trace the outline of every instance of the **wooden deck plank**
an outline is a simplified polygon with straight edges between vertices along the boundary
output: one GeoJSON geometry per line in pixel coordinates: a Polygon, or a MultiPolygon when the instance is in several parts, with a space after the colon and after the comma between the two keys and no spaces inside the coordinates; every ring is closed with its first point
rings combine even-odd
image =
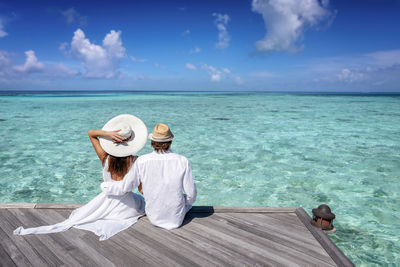
{"type": "MultiPolygon", "coordinates": [[[[167,265],[172,266],[172,261],[167,258],[164,262],[161,255],[156,251],[155,253],[152,246],[147,244],[143,243],[130,233],[128,228],[127,230],[122,232],[118,233],[118,238],[112,237],[111,239],[116,242],[121,246],[125,247],[131,254],[131,259],[133,262],[138,258],[144,262],[144,266],[162,266],[167,265]]],[[[139,220],[138,224],[141,221],[139,220]]]]}
{"type": "MultiPolygon", "coordinates": [[[[239,249],[232,249],[231,247],[227,246],[225,242],[219,238],[210,238],[210,235],[198,230],[195,226],[190,227],[180,228],[179,231],[174,231],[174,234],[182,238],[189,239],[193,240],[193,246],[204,254],[210,257],[215,258],[223,262],[222,266],[256,266],[261,264],[257,259],[250,257],[246,251],[242,251],[239,249]]],[[[271,260],[267,263],[275,265],[280,265],[278,262],[271,260]]]]}
{"type": "MultiPolygon", "coordinates": [[[[276,213],[278,214],[273,213],[269,213],[268,215],[270,218],[274,218],[281,221],[286,223],[287,224],[292,224],[296,226],[299,226],[299,221],[301,222],[297,216],[295,213],[295,212],[291,213],[276,213]]],[[[301,223],[301,227],[306,228],[302,223],[301,223]]]]}
{"type": "MultiPolygon", "coordinates": [[[[60,238],[56,238],[55,235],[48,235],[44,234],[35,236],[58,257],[63,263],[72,266],[83,266],[76,260],[70,255],[70,251],[74,249],[72,245],[67,240],[60,238]]],[[[39,220],[37,216],[34,216],[30,213],[25,210],[17,209],[10,209],[9,211],[21,221],[22,225],[26,226],[31,225],[28,227],[35,227],[40,226],[46,224],[46,222],[39,220]]]]}
{"type": "Polygon", "coordinates": [[[87,245],[91,247],[97,251],[111,262],[116,266],[129,266],[133,265],[140,266],[150,265],[140,257],[135,257],[136,252],[134,249],[130,250],[126,242],[117,242],[118,238],[115,236],[107,240],[100,242],[98,236],[90,232],[86,231],[84,238],[87,245]]]}
{"type": "MultiPolygon", "coordinates": [[[[295,207],[240,207],[208,206],[194,206],[192,209],[193,212],[200,213],[207,212],[205,213],[215,212],[219,213],[228,212],[253,213],[294,213],[297,208],[295,207]]],[[[84,204],[73,204],[51,203],[0,203],[0,208],[29,208],[46,209],[44,208],[53,209],[74,209],[82,206],[84,204]]]]}
{"type": "Polygon", "coordinates": [[[306,227],[305,228],[301,221],[297,219],[298,224],[288,224],[277,219],[268,215],[270,214],[254,214],[232,213],[226,214],[217,214],[222,217],[229,216],[240,219],[251,224],[255,224],[261,226],[268,225],[268,228],[274,231],[277,231],[283,234],[289,234],[289,233],[295,237],[297,237],[305,242],[310,242],[310,241],[314,242],[315,240],[306,227]]]}
{"type": "MultiPolygon", "coordinates": [[[[198,223],[209,227],[208,231],[217,231],[236,239],[241,240],[245,240],[247,244],[247,250],[253,250],[255,254],[260,251],[268,251],[268,253],[273,252],[274,256],[278,256],[280,261],[286,260],[293,261],[292,264],[294,263],[302,265],[312,265],[317,263],[321,265],[326,263],[318,257],[312,257],[296,249],[291,248],[294,246],[288,246],[279,238],[271,238],[271,236],[262,235],[262,231],[258,231],[242,223],[232,223],[232,221],[221,220],[216,216],[212,216],[214,217],[204,221],[198,221],[198,223]]],[[[325,258],[329,260],[329,257],[325,258]]],[[[313,256],[318,256],[314,254],[313,256]]]]}
{"type": "MultiPolygon", "coordinates": [[[[48,244],[44,243],[40,240],[39,235],[26,235],[28,236],[24,236],[25,241],[30,244],[32,248],[36,251],[37,254],[41,256],[48,266],[59,266],[63,265],[63,261],[58,258],[53,252],[54,251],[50,248],[49,248],[48,244]]],[[[15,222],[15,225],[20,226],[24,224],[12,213],[8,210],[7,211],[7,220],[14,222],[15,222]]],[[[40,225],[35,225],[38,226],[40,225]]]]}
{"type": "Polygon", "coordinates": [[[29,209],[35,208],[36,204],[37,203],[0,203],[0,209],[18,208],[31,208],[29,209]]]}
{"type": "Polygon", "coordinates": [[[173,234],[181,229],[175,229],[170,231],[160,228],[152,227],[146,217],[139,223],[136,224],[134,228],[141,232],[146,234],[149,237],[159,241],[164,244],[168,244],[174,248],[174,250],[178,251],[186,257],[195,262],[200,262],[204,265],[210,266],[212,265],[216,266],[220,266],[225,263],[215,258],[211,258],[200,251],[193,246],[195,240],[185,239],[173,234]]]}
{"type": "Polygon", "coordinates": [[[175,254],[169,247],[168,249],[168,244],[162,244],[153,239],[149,238],[145,234],[134,229],[134,227],[132,227],[124,231],[123,235],[128,244],[136,248],[135,257],[146,258],[156,262],[154,265],[159,266],[190,266],[189,264],[197,265],[193,262],[189,262],[185,257],[180,258],[180,256],[175,254]]]}
{"type": "MultiPolygon", "coordinates": [[[[65,232],[49,234],[55,236],[55,238],[60,239],[67,240],[72,246],[68,254],[81,264],[85,266],[115,266],[115,265],[95,249],[94,249],[86,244],[85,235],[89,232],[72,228],[65,232]]],[[[55,210],[49,209],[41,209],[39,210],[34,210],[33,214],[38,217],[46,223],[43,224],[52,224],[60,222],[66,219],[68,217],[62,215],[55,210]]],[[[69,214],[72,210],[69,210],[68,216],[69,214]]]]}
{"type": "Polygon", "coordinates": [[[198,213],[226,213],[224,212],[233,213],[231,212],[240,213],[293,213],[297,210],[296,209],[295,207],[232,207],[212,206],[196,206],[192,207],[191,212],[198,213]]]}
{"type": "Polygon", "coordinates": [[[38,203],[35,205],[35,209],[74,209],[78,208],[82,206],[82,204],[64,204],[46,203],[38,203]]]}
{"type": "Polygon", "coordinates": [[[251,230],[253,228],[258,230],[269,235],[274,235],[280,238],[282,237],[292,241],[292,242],[311,246],[318,244],[311,234],[307,231],[308,232],[301,232],[297,229],[282,227],[277,223],[279,222],[270,219],[269,216],[255,217],[253,213],[252,216],[246,216],[243,214],[217,214],[219,220],[224,220],[229,223],[237,227],[240,227],[251,230]]]}
{"type": "Polygon", "coordinates": [[[173,248],[172,249],[168,243],[163,243],[161,237],[157,238],[153,238],[148,236],[146,232],[143,233],[134,227],[128,229],[129,234],[131,232],[131,236],[152,248],[153,252],[150,254],[154,255],[155,253],[159,254],[157,256],[164,262],[170,262],[170,265],[187,266],[199,266],[199,264],[194,261],[173,248]]]}
{"type": "MultiPolygon", "coordinates": [[[[69,255],[80,264],[84,266],[97,266],[100,262],[96,257],[102,258],[102,255],[92,251],[85,253],[86,245],[85,241],[81,239],[85,235],[85,231],[74,229],[70,229],[66,232],[54,233],[49,235],[60,243],[66,243],[69,255]]],[[[62,221],[66,219],[66,217],[58,213],[54,210],[48,209],[41,209],[37,210],[25,210],[24,213],[33,221],[37,221],[39,225],[45,225],[54,224],[62,221]]],[[[115,266],[110,262],[108,262],[105,258],[104,266],[115,266]]],[[[68,216],[71,211],[72,210],[68,210],[68,216]]]]}
{"type": "MultiPolygon", "coordinates": [[[[203,254],[211,258],[216,261],[221,261],[222,263],[216,266],[254,266],[258,263],[252,259],[247,258],[243,255],[237,252],[226,247],[224,243],[221,244],[220,240],[217,242],[206,237],[200,232],[195,229],[188,229],[188,227],[185,227],[178,230],[174,231],[174,235],[179,236],[180,238],[193,241],[193,247],[199,251],[203,254]]],[[[275,262],[269,262],[270,265],[275,262]]],[[[279,264],[276,261],[275,264],[279,264]]]]}
{"type": "Polygon", "coordinates": [[[125,266],[129,265],[152,266],[194,266],[198,265],[217,266],[225,265],[234,266],[279,265],[302,266],[354,266],[322,231],[311,226],[308,215],[302,208],[246,207],[219,207],[207,206],[195,207],[187,214],[182,227],[170,231],[153,226],[146,217],[141,218],[135,225],[104,241],[99,241],[96,235],[88,231],[73,229],[64,232],[45,235],[13,236],[12,231],[21,224],[26,228],[57,223],[66,219],[73,209],[82,206],[77,204],[16,203],[0,204],[0,258],[6,258],[7,266],[125,266]]]}
{"type": "MultiPolygon", "coordinates": [[[[212,246],[210,250],[217,248],[221,251],[229,255],[232,261],[242,262],[241,266],[257,266],[262,265],[266,263],[273,265],[288,265],[289,263],[293,265],[293,261],[289,261],[281,260],[280,258],[273,255],[267,255],[267,251],[261,251],[261,250],[254,252],[254,246],[248,244],[247,241],[241,240],[219,232],[220,231],[210,231],[207,226],[200,225],[196,221],[192,221],[184,230],[188,231],[194,238],[197,234],[201,234],[212,246]]],[[[220,255],[215,255],[218,257],[220,255]]]]}
{"type": "Polygon", "coordinates": [[[205,234],[209,239],[213,239],[214,241],[219,242],[229,249],[234,250],[246,258],[250,258],[257,261],[258,264],[271,261],[288,265],[300,265],[299,261],[293,260],[293,257],[289,258],[287,251],[287,249],[273,242],[266,242],[261,247],[256,237],[235,227],[230,226],[217,220],[213,220],[211,216],[204,220],[194,220],[187,226],[205,234]]]}
{"type": "Polygon", "coordinates": [[[70,215],[72,211],[71,209],[52,209],[53,212],[54,210],[54,212],[59,214],[60,215],[65,219],[67,219],[70,215]]]}
{"type": "Polygon", "coordinates": [[[5,232],[4,232],[2,228],[0,226],[0,238],[1,242],[0,244],[4,250],[4,251],[8,254],[3,256],[8,256],[10,260],[18,266],[33,266],[28,259],[18,248],[5,232]]]}
{"type": "MultiPolygon", "coordinates": [[[[317,259],[317,261],[321,261],[326,262],[330,264],[335,265],[335,264],[319,243],[313,240],[315,242],[304,241],[304,238],[299,238],[299,235],[295,234],[295,230],[291,232],[289,231],[286,232],[278,229],[271,229],[267,221],[268,228],[260,224],[253,224],[249,225],[245,220],[248,218],[236,217],[238,214],[231,215],[227,214],[218,214],[218,216],[228,221],[225,223],[231,224],[240,229],[246,231],[255,235],[276,243],[304,254],[303,257],[311,257],[317,259]]],[[[308,235],[312,236],[309,232],[308,235]]]]}
{"type": "MultiPolygon", "coordinates": [[[[225,264],[222,265],[237,266],[259,265],[259,262],[245,255],[245,252],[236,251],[227,246],[224,242],[219,239],[213,240],[205,236],[203,231],[199,231],[193,224],[190,224],[191,221],[211,216],[213,214],[197,213],[189,213],[186,217],[183,226],[171,232],[190,242],[192,242],[192,246],[203,253],[209,257],[216,258],[220,260],[225,264]]],[[[279,262],[269,261],[269,264],[279,265],[279,262]]]]}
{"type": "MultiPolygon", "coordinates": [[[[153,266],[157,265],[159,266],[163,264],[163,261],[157,261],[153,259],[151,254],[147,254],[141,246],[134,237],[126,235],[127,230],[121,232],[109,239],[104,241],[99,242],[98,237],[94,234],[90,232],[82,230],[83,231],[77,230],[80,234],[81,238],[85,240],[88,244],[88,245],[97,250],[105,257],[112,262],[116,264],[116,266],[129,266],[133,261],[136,265],[143,266],[153,266]],[[113,249],[109,250],[111,246],[113,249]]],[[[69,217],[71,210],[63,209],[52,209],[52,213],[53,212],[65,219],[69,217]]]]}
{"type": "Polygon", "coordinates": [[[0,244],[0,266],[8,266],[6,267],[18,266],[13,262],[12,258],[11,258],[3,247],[1,243],[0,244]]]}
{"type": "Polygon", "coordinates": [[[18,249],[29,261],[31,265],[36,266],[45,266],[47,265],[45,261],[41,255],[37,252],[25,238],[12,235],[14,230],[22,224],[20,222],[10,221],[11,219],[8,218],[9,211],[6,209],[0,209],[0,214],[1,218],[0,222],[0,226],[7,236],[14,244],[18,249]]]}
{"type": "Polygon", "coordinates": [[[296,210],[296,214],[303,223],[309,230],[311,233],[326,251],[330,256],[335,263],[339,266],[355,266],[343,253],[329,238],[323,231],[317,228],[312,226],[310,222],[311,218],[305,211],[303,208],[299,208],[296,210]]]}
{"type": "Polygon", "coordinates": [[[306,232],[300,231],[292,227],[288,227],[284,224],[280,224],[272,218],[267,217],[256,217],[254,216],[244,217],[240,214],[235,214],[235,216],[227,216],[224,214],[218,214],[220,217],[231,220],[231,223],[235,223],[240,225],[245,224],[259,230],[267,235],[274,236],[288,241],[289,242],[297,243],[297,247],[300,245],[306,247],[319,247],[322,252],[323,250],[319,244],[308,231],[306,232]],[[264,226],[268,225],[268,227],[264,226]]]}
{"type": "Polygon", "coordinates": [[[250,216],[243,214],[229,213],[224,214],[217,214],[218,218],[238,227],[255,228],[268,234],[279,236],[284,236],[290,239],[294,242],[300,242],[305,244],[310,245],[318,244],[313,237],[309,232],[301,231],[298,229],[285,226],[287,225],[281,224],[273,218],[266,216],[257,217],[252,214],[250,216]]]}
{"type": "Polygon", "coordinates": [[[309,231],[304,225],[300,219],[299,219],[295,213],[270,213],[266,214],[253,214],[257,217],[263,217],[268,216],[269,219],[272,220],[278,221],[279,223],[283,224],[288,227],[291,227],[299,231],[302,231],[309,232],[309,231]]]}

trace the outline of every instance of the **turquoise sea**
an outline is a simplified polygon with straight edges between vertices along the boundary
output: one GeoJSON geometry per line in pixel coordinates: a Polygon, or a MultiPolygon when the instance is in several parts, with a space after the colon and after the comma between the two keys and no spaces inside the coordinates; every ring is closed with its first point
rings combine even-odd
{"type": "MultiPolygon", "coordinates": [[[[312,209],[323,203],[329,204],[336,216],[334,224],[338,231],[331,238],[356,265],[400,265],[400,96],[256,93],[73,93],[44,94],[35,94],[0,95],[0,203],[21,202],[86,203],[100,192],[101,166],[87,136],[87,131],[92,128],[100,128],[111,118],[122,113],[134,114],[144,121],[150,132],[158,121],[169,124],[175,136],[173,151],[184,155],[190,160],[198,189],[197,205],[246,206],[301,206],[310,214],[312,209]]],[[[149,143],[138,155],[150,152],[149,143]]]]}

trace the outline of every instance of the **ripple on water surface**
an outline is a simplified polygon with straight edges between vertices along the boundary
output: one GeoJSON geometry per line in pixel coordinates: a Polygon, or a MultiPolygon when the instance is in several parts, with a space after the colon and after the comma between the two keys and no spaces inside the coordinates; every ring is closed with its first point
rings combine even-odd
{"type": "MultiPolygon", "coordinates": [[[[399,246],[400,220],[400,97],[324,96],[276,94],[134,94],[106,95],[60,95],[0,97],[0,161],[0,202],[39,202],[86,203],[100,192],[101,166],[86,135],[89,128],[101,128],[107,120],[121,113],[131,113],[143,119],[150,132],[157,122],[164,122],[170,125],[175,135],[173,149],[190,159],[198,189],[197,205],[261,206],[302,206],[308,211],[322,203],[330,205],[337,217],[335,224],[338,230],[331,238],[357,265],[386,264],[400,264],[399,246]]],[[[150,152],[149,144],[139,154],[150,152]]]]}

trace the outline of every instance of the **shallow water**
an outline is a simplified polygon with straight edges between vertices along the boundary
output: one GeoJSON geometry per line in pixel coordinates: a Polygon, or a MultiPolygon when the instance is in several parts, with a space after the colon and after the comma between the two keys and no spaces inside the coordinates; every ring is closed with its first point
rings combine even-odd
{"type": "MultiPolygon", "coordinates": [[[[333,240],[356,265],[400,264],[400,97],[388,96],[351,96],[329,95],[184,93],[158,94],[64,94],[0,96],[0,203],[15,202],[37,202],[86,203],[100,192],[101,166],[87,136],[87,130],[100,127],[113,116],[123,113],[130,113],[140,117],[151,131],[157,121],[169,124],[175,135],[173,151],[184,155],[190,160],[198,189],[197,205],[258,206],[302,206],[309,212],[322,203],[327,203],[336,215],[335,224],[338,233],[330,236],[333,240]]],[[[139,154],[150,152],[149,143],[139,154]]]]}

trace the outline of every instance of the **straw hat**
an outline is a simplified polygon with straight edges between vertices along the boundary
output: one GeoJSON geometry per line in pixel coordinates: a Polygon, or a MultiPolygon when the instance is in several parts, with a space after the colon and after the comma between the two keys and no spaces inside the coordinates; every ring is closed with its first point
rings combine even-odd
{"type": "Polygon", "coordinates": [[[167,124],[160,123],[156,125],[153,131],[153,133],[149,134],[149,139],[150,139],[157,142],[165,142],[172,141],[174,137],[167,124]]]}
{"type": "Polygon", "coordinates": [[[133,154],[141,150],[144,146],[146,142],[147,138],[147,129],[144,123],[138,118],[132,115],[128,114],[123,114],[113,118],[106,123],[102,129],[102,130],[106,131],[110,131],[121,130],[117,133],[124,137],[124,141],[119,143],[114,143],[110,138],[106,137],[100,137],[100,144],[105,151],[109,154],[116,157],[125,157],[133,154]]]}

